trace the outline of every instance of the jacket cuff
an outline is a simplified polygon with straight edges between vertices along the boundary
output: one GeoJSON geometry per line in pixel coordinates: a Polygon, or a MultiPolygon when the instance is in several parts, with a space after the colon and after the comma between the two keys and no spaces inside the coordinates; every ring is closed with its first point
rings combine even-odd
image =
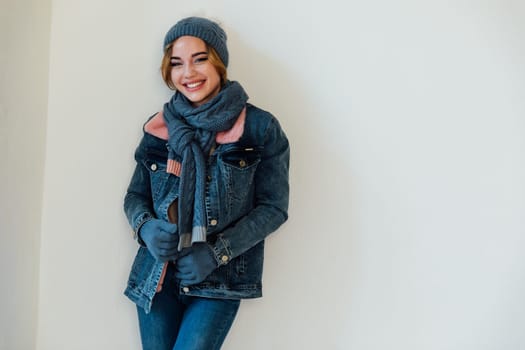
{"type": "Polygon", "coordinates": [[[222,236],[223,235],[218,235],[217,239],[214,245],[210,244],[212,250],[218,267],[225,265],[231,261],[232,257],[232,253],[229,245],[229,241],[222,236]]]}
{"type": "Polygon", "coordinates": [[[146,245],[140,236],[140,230],[143,225],[148,221],[153,219],[153,217],[147,212],[140,215],[135,226],[135,228],[133,231],[133,237],[142,247],[146,247],[146,245]]]}

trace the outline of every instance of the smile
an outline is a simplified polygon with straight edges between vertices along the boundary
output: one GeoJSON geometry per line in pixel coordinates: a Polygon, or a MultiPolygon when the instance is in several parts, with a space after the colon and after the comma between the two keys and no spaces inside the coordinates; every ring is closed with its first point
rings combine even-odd
{"type": "Polygon", "coordinates": [[[198,82],[194,82],[185,84],[186,87],[190,89],[193,89],[198,87],[202,85],[203,83],[204,85],[204,81],[200,81],[198,82]]]}

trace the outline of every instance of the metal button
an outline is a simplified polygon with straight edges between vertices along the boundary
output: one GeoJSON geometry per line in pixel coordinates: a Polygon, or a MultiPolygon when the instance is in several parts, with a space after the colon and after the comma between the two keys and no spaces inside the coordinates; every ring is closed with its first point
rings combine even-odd
{"type": "Polygon", "coordinates": [[[246,161],[244,160],[240,160],[239,162],[239,166],[242,168],[246,166],[246,161]]]}
{"type": "Polygon", "coordinates": [[[190,291],[188,287],[183,287],[183,289],[182,289],[184,293],[188,293],[190,291]]]}
{"type": "Polygon", "coordinates": [[[210,222],[211,227],[212,226],[216,226],[218,222],[216,219],[212,219],[210,222]]]}
{"type": "Polygon", "coordinates": [[[223,255],[221,258],[221,261],[225,263],[228,262],[229,258],[227,255],[223,255]]]}
{"type": "Polygon", "coordinates": [[[156,163],[152,163],[154,164],[151,164],[150,168],[152,171],[156,171],[158,167],[156,163]]]}

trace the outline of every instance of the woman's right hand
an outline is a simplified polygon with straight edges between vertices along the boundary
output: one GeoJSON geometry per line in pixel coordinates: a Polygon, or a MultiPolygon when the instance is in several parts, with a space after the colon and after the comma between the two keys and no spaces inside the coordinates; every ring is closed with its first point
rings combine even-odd
{"type": "Polygon", "coordinates": [[[179,238],[177,225],[158,219],[151,219],[144,223],[140,229],[138,234],[151,254],[159,261],[164,262],[177,259],[178,253],[178,248],[179,238]]]}

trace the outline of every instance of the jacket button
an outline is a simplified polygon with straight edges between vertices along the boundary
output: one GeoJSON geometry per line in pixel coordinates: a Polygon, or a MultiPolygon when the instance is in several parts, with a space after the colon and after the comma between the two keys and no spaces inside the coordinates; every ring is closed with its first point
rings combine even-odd
{"type": "Polygon", "coordinates": [[[189,288],[187,287],[183,287],[183,289],[182,289],[184,293],[188,293],[189,292],[189,288]]]}
{"type": "Polygon", "coordinates": [[[212,226],[216,226],[218,222],[216,219],[212,219],[210,222],[211,227],[212,226]]]}
{"type": "Polygon", "coordinates": [[[246,161],[244,160],[240,160],[239,162],[239,166],[242,168],[246,166],[246,161]]]}
{"type": "Polygon", "coordinates": [[[158,168],[156,163],[152,163],[154,164],[151,164],[150,168],[152,171],[156,171],[157,169],[158,168]]]}
{"type": "Polygon", "coordinates": [[[227,263],[229,259],[230,258],[226,255],[224,255],[221,257],[221,261],[224,263],[227,263]]]}

